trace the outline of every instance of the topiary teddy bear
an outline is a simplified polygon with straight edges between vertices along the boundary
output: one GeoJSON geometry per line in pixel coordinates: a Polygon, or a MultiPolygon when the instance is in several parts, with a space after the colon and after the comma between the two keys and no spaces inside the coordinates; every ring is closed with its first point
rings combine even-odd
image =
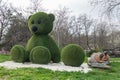
{"type": "Polygon", "coordinates": [[[26,46],[26,48],[22,47],[24,46],[19,45],[15,45],[11,50],[11,57],[13,61],[20,62],[30,61],[34,63],[42,64],[46,64],[50,62],[51,60],[55,63],[58,63],[60,60],[60,53],[59,49],[53,39],[48,34],[52,31],[53,27],[53,22],[55,18],[53,14],[47,14],[43,12],[40,12],[36,13],[30,16],[28,20],[28,26],[31,33],[33,34],[29,40],[26,46]]]}

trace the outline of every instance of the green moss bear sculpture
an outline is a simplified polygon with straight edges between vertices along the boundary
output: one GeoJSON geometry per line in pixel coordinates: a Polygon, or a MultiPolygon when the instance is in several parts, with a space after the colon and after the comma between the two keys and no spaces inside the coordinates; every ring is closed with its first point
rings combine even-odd
{"type": "Polygon", "coordinates": [[[26,48],[24,48],[20,46],[14,46],[11,50],[12,59],[17,62],[21,62],[30,61],[34,63],[45,64],[49,63],[51,60],[55,63],[58,63],[60,60],[60,53],[59,49],[54,41],[48,34],[52,31],[53,27],[53,22],[55,18],[53,14],[48,14],[43,12],[39,12],[37,13],[36,13],[30,16],[28,20],[28,26],[30,31],[33,35],[32,36],[29,40],[27,44],[26,48]]]}
{"type": "Polygon", "coordinates": [[[74,44],[70,44],[66,46],[62,49],[61,56],[61,58],[63,62],[65,65],[74,66],[78,67],[79,66],[83,63],[85,58],[85,54],[83,50],[79,45],[74,44]]]}

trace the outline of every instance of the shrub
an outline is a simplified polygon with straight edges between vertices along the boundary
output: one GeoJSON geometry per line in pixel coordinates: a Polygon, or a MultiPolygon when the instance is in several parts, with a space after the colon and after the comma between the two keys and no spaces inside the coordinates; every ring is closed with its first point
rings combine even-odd
{"type": "Polygon", "coordinates": [[[93,53],[99,52],[100,51],[96,50],[91,49],[86,55],[88,56],[86,57],[90,57],[93,53]]]}
{"type": "Polygon", "coordinates": [[[12,60],[16,62],[22,62],[26,61],[27,57],[26,51],[24,47],[20,45],[15,45],[11,50],[10,52],[12,60]]]}
{"type": "Polygon", "coordinates": [[[38,46],[34,48],[33,48],[31,52],[30,53],[30,61],[34,63],[41,64],[45,64],[49,63],[51,59],[51,55],[48,49],[42,46],[38,46]]]}
{"type": "Polygon", "coordinates": [[[61,56],[61,58],[63,62],[65,65],[74,66],[79,66],[84,62],[85,56],[84,50],[78,45],[74,44],[70,44],[66,46],[62,49],[61,56]]]}

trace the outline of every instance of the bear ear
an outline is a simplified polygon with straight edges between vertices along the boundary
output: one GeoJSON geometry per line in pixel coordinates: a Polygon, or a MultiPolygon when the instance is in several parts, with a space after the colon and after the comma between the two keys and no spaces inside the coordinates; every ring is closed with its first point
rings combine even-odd
{"type": "Polygon", "coordinates": [[[28,22],[32,15],[31,14],[28,18],[27,22],[27,26],[28,26],[28,22]]]}
{"type": "Polygon", "coordinates": [[[32,15],[31,14],[28,18],[28,21],[30,19],[32,15]]]}
{"type": "Polygon", "coordinates": [[[55,20],[55,16],[52,14],[48,14],[49,17],[51,21],[54,21],[55,20]]]}

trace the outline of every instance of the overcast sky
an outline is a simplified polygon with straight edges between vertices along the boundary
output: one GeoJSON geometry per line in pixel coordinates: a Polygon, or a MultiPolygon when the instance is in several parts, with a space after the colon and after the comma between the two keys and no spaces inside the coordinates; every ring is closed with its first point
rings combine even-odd
{"type": "Polygon", "coordinates": [[[88,13],[90,10],[88,2],[88,0],[43,0],[43,5],[45,8],[52,9],[56,9],[60,6],[64,6],[68,8],[73,11],[73,12],[77,14],[82,13],[88,13]]]}
{"type": "MultiPolygon", "coordinates": [[[[95,14],[90,10],[92,9],[88,1],[90,0],[42,0],[42,4],[43,8],[48,9],[46,10],[52,11],[58,9],[60,6],[63,7],[69,8],[75,15],[84,14],[85,13],[89,15],[93,14],[91,15],[95,14]]],[[[29,6],[29,0],[6,0],[9,1],[13,6],[18,7],[22,7],[23,8],[29,6]]]]}

